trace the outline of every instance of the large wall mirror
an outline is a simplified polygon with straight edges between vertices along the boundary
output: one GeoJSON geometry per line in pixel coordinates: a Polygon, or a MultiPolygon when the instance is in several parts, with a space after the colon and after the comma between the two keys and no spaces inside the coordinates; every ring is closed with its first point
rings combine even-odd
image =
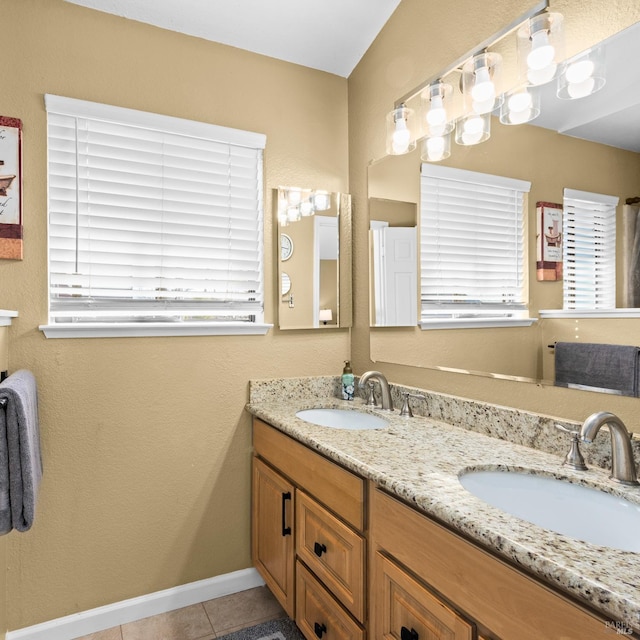
{"type": "Polygon", "coordinates": [[[279,293],[278,315],[279,329],[319,329],[324,330],[351,326],[351,200],[348,194],[293,187],[280,187],[274,191],[274,209],[277,217],[278,289],[279,293]]]}
{"type": "Polygon", "coordinates": [[[628,305],[622,293],[627,259],[622,249],[626,241],[624,229],[634,211],[625,205],[626,200],[640,195],[640,78],[631,62],[640,56],[640,22],[609,38],[604,42],[608,81],[600,92],[579,100],[558,100],[552,82],[542,95],[541,116],[529,124],[512,127],[500,124],[494,115],[490,140],[475,146],[454,146],[450,158],[436,164],[528,181],[532,184],[526,199],[526,236],[529,312],[536,321],[531,326],[422,330],[418,327],[420,266],[419,227],[421,199],[420,180],[422,162],[419,148],[405,155],[389,156],[371,163],[367,172],[370,221],[371,318],[370,341],[372,360],[554,384],[554,352],[550,344],[573,341],[640,346],[640,320],[636,309],[586,317],[562,317],[562,312],[546,318],[542,310],[563,310],[563,281],[538,281],[536,274],[536,202],[562,203],[565,188],[618,196],[616,230],[617,307],[628,305]],[[377,297],[376,283],[385,268],[376,263],[376,247],[383,229],[396,229],[406,240],[400,253],[409,259],[400,279],[403,289],[397,297],[382,286],[383,298],[377,297]],[[403,299],[412,295],[418,307],[403,306],[403,299]],[[411,255],[411,237],[417,237],[417,251],[411,255]],[[411,265],[416,269],[411,280],[411,265]]]}

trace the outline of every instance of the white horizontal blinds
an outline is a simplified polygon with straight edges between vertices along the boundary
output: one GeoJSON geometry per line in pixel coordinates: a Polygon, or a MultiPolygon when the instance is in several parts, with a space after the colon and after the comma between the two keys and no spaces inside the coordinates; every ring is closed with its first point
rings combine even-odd
{"type": "Polygon", "coordinates": [[[262,155],[264,136],[123,109],[47,96],[49,171],[49,252],[51,321],[116,321],[157,319],[263,321],[263,202],[262,155]]]}
{"type": "Polygon", "coordinates": [[[421,181],[421,294],[423,319],[438,317],[503,316],[515,315],[527,307],[525,279],[524,234],[524,195],[531,188],[528,182],[423,163],[421,181]]]}
{"type": "Polygon", "coordinates": [[[614,309],[616,304],[616,291],[615,287],[616,273],[616,208],[619,200],[617,197],[569,189],[565,189],[563,203],[564,210],[563,221],[563,309],[614,309]]]}

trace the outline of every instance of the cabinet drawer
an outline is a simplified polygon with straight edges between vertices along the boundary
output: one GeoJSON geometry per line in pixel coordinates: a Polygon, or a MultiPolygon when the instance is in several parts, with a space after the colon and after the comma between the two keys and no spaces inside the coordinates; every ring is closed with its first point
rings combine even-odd
{"type": "Polygon", "coordinates": [[[308,640],[319,638],[326,640],[364,640],[364,631],[349,615],[304,566],[301,562],[296,561],[296,623],[308,640]]]}
{"type": "Polygon", "coordinates": [[[410,576],[381,554],[376,552],[373,566],[374,616],[374,626],[372,637],[384,640],[472,640],[474,636],[474,628],[410,576]]]}
{"type": "Polygon", "coordinates": [[[328,588],[358,620],[364,621],[364,574],[365,542],[362,537],[301,491],[296,492],[296,546],[297,554],[328,588]]]}
{"type": "Polygon", "coordinates": [[[371,535],[375,549],[382,548],[417,575],[445,598],[453,602],[472,619],[489,628],[503,640],[539,640],[543,638],[569,640],[611,640],[611,630],[606,627],[603,621],[544,585],[511,567],[499,559],[450,531],[441,525],[376,488],[371,493],[371,535]]]}
{"type": "Polygon", "coordinates": [[[304,489],[358,530],[364,530],[364,480],[327,459],[290,437],[254,417],[253,426],[253,444],[255,453],[268,461],[298,486],[304,489]]]}

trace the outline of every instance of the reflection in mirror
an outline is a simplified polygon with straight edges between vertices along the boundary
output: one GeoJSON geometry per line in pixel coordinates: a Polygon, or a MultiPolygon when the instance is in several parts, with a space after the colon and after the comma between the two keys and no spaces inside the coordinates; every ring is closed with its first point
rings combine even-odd
{"type": "Polygon", "coordinates": [[[418,277],[417,232],[416,207],[414,203],[374,198],[369,199],[370,228],[369,234],[370,262],[370,274],[371,326],[413,326],[417,325],[418,277]]]}
{"type": "MultiPolygon", "coordinates": [[[[418,327],[398,329],[371,330],[371,356],[373,360],[467,372],[553,384],[555,369],[553,345],[557,342],[640,345],[637,309],[620,309],[634,304],[631,296],[625,294],[625,285],[630,279],[624,265],[635,260],[621,249],[625,244],[632,245],[625,230],[634,227],[638,208],[624,207],[626,200],[640,195],[640,133],[638,111],[640,82],[630,77],[629,61],[640,56],[640,23],[605,41],[607,84],[599,93],[577,100],[559,100],[553,96],[559,110],[548,105],[549,96],[542,95],[541,116],[528,125],[512,126],[500,125],[497,115],[493,117],[491,139],[478,146],[455,146],[450,157],[439,164],[531,182],[527,218],[529,309],[538,322],[529,327],[421,331],[418,327]],[[563,280],[538,280],[536,276],[536,203],[563,203],[565,188],[617,197],[621,204],[617,209],[616,275],[617,287],[615,320],[606,317],[607,313],[571,315],[563,310],[563,280]]],[[[421,157],[418,150],[402,156],[389,156],[369,165],[368,183],[372,222],[379,216],[374,213],[378,201],[393,201],[414,206],[419,221],[421,157]]],[[[372,326],[379,326],[373,311],[377,304],[374,290],[372,294],[372,326]]],[[[372,261],[372,281],[375,275],[372,261]]]]}
{"type": "Polygon", "coordinates": [[[281,293],[278,307],[279,329],[333,328],[350,326],[351,315],[350,262],[350,195],[316,190],[282,187],[274,191],[274,208],[276,212],[279,243],[278,275],[281,293]]]}

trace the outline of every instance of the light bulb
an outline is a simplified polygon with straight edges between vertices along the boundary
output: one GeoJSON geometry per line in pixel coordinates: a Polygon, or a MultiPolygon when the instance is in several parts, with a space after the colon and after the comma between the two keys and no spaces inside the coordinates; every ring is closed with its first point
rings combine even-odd
{"type": "Polygon", "coordinates": [[[544,28],[532,34],[531,38],[532,42],[532,48],[527,57],[527,65],[529,69],[536,71],[544,69],[553,62],[555,54],[555,48],[550,44],[548,34],[544,28]]]}
{"type": "Polygon", "coordinates": [[[287,218],[289,222],[298,222],[301,218],[301,214],[299,206],[290,206],[287,210],[287,218]]]}
{"type": "Polygon", "coordinates": [[[323,211],[328,210],[331,206],[331,201],[330,194],[325,191],[316,191],[314,198],[314,208],[319,211],[323,211]]]}
{"type": "Polygon", "coordinates": [[[588,96],[589,95],[594,92],[595,81],[593,77],[589,77],[580,82],[569,82],[567,86],[567,92],[572,99],[576,99],[588,96]]]}
{"type": "Polygon", "coordinates": [[[446,111],[443,105],[443,100],[441,95],[434,95],[431,100],[431,106],[426,117],[428,124],[433,127],[440,127],[446,123],[446,111]]]}
{"type": "Polygon", "coordinates": [[[438,161],[443,159],[445,150],[445,139],[441,135],[436,137],[428,138],[426,142],[428,159],[432,161],[438,161]]]}
{"type": "Polygon", "coordinates": [[[407,151],[410,141],[410,131],[408,130],[405,118],[401,117],[395,121],[395,129],[392,138],[392,146],[394,153],[401,154],[407,151]]]}
{"type": "Polygon", "coordinates": [[[525,90],[513,94],[509,97],[508,102],[508,108],[510,112],[519,112],[529,110],[532,104],[532,96],[525,90]]]}
{"type": "Polygon", "coordinates": [[[557,64],[551,64],[543,69],[539,70],[528,69],[527,74],[527,79],[531,85],[538,86],[550,82],[555,76],[557,68],[557,64]]]}
{"type": "Polygon", "coordinates": [[[523,110],[517,111],[510,111],[508,116],[510,124],[523,124],[527,122],[532,119],[532,114],[533,112],[531,108],[528,108],[523,110]]]}
{"type": "Polygon", "coordinates": [[[467,145],[472,145],[478,143],[482,138],[484,126],[483,119],[479,116],[471,116],[464,123],[463,128],[462,141],[467,145]]]}
{"type": "Polygon", "coordinates": [[[299,206],[301,216],[305,216],[305,217],[313,215],[314,211],[313,203],[308,199],[301,202],[299,206]]]}
{"type": "Polygon", "coordinates": [[[594,62],[588,59],[584,59],[572,63],[568,66],[565,72],[566,79],[570,84],[583,82],[592,76],[595,68],[594,62]]]}
{"type": "Polygon", "coordinates": [[[301,189],[289,189],[287,196],[289,205],[296,205],[300,203],[302,195],[301,189]]]}
{"type": "Polygon", "coordinates": [[[476,103],[485,104],[495,99],[495,87],[490,77],[488,67],[480,67],[476,72],[476,79],[473,87],[471,91],[472,100],[476,103]]]}

